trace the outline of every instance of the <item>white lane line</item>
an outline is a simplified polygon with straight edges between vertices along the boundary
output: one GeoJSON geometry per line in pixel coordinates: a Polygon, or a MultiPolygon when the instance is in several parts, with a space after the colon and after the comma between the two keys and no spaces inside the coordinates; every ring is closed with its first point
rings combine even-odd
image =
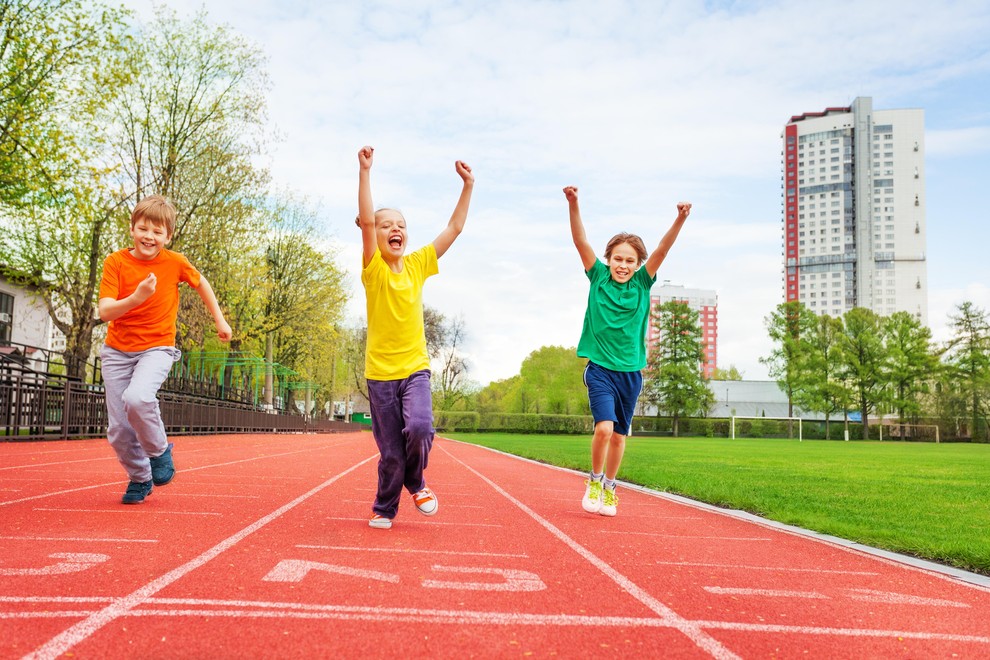
{"type": "Polygon", "coordinates": [[[782,597],[791,598],[818,599],[829,599],[825,595],[815,592],[780,590],[745,588],[734,588],[724,587],[706,586],[702,588],[707,592],[720,595],[733,595],[756,596],[776,598],[782,597]]]}
{"type": "MultiPolygon", "coordinates": [[[[117,509],[80,509],[58,508],[45,508],[35,507],[32,511],[63,512],[104,513],[131,514],[138,511],[139,507],[133,507],[117,509]]],[[[145,507],[140,507],[141,514],[156,513],[166,515],[189,515],[212,516],[223,516],[218,512],[197,512],[179,511],[167,509],[149,509],[145,507]]]]}
{"type": "Polygon", "coordinates": [[[12,466],[0,467],[0,471],[34,468],[48,467],[58,465],[65,465],[88,462],[101,461],[110,461],[116,464],[115,458],[112,454],[109,456],[103,456],[94,458],[44,463],[28,464],[12,466]]]}
{"type": "Polygon", "coordinates": [[[603,534],[638,535],[663,538],[680,539],[698,539],[709,540],[740,541],[768,542],[774,539],[761,537],[735,537],[700,535],[684,535],[644,532],[613,530],[600,530],[599,533],[603,534]]]}
{"type": "Polygon", "coordinates": [[[808,626],[796,626],[710,621],[695,621],[698,625],[708,629],[728,630],[780,634],[804,634],[824,636],[829,636],[919,639],[924,640],[951,641],[990,644],[990,636],[968,635],[914,631],[871,629],[839,628],[808,626]]]}
{"type": "MultiPolygon", "coordinates": [[[[319,618],[345,620],[402,621],[418,621],[428,623],[445,623],[513,625],[664,628],[673,626],[671,620],[652,617],[612,617],[554,614],[528,614],[522,613],[332,605],[280,602],[211,599],[165,598],[150,597],[143,602],[145,606],[185,606],[207,608],[198,610],[152,609],[131,610],[122,614],[129,617],[159,616],[164,617],[195,617],[224,616],[234,618],[319,618]]],[[[900,638],[990,644],[990,636],[894,630],[837,628],[704,620],[691,622],[706,629],[729,630],[778,634],[800,634],[822,636],[867,637],[896,639],[900,638]]],[[[108,597],[20,597],[0,596],[0,602],[15,603],[103,603],[115,600],[108,597]]],[[[55,611],[0,613],[0,618],[71,618],[90,615],[92,611],[55,611]]]]}
{"type": "MultiPolygon", "coordinates": [[[[0,507],[28,501],[88,490],[121,485],[123,480],[114,480],[116,481],[50,492],[7,501],[0,501],[0,507]]],[[[314,449],[313,448],[254,457],[192,468],[184,468],[178,472],[182,474],[195,471],[215,468],[278,457],[306,453],[314,449]]],[[[215,480],[199,484],[216,486],[215,480]]],[[[235,482],[243,486],[243,480],[235,482]]],[[[185,482],[190,484],[195,482],[185,482]]]]}
{"type": "MultiPolygon", "coordinates": [[[[400,521],[402,525],[416,525],[459,526],[484,527],[502,528],[504,525],[484,523],[465,523],[419,520],[404,520],[400,521]]],[[[350,521],[359,521],[367,523],[369,518],[339,517],[327,517],[327,520],[350,521]]]]}
{"type": "Polygon", "coordinates": [[[930,598],[912,595],[857,588],[848,590],[852,599],[861,601],[877,603],[898,604],[944,607],[969,608],[970,604],[944,599],[930,598]]]}
{"type": "Polygon", "coordinates": [[[726,568],[734,571],[739,570],[756,570],[788,572],[805,572],[819,574],[837,574],[850,575],[879,576],[878,572],[866,571],[836,570],[820,568],[796,568],[776,566],[764,566],[710,563],[696,562],[684,562],[662,561],[658,560],[653,563],[659,565],[682,566],[689,566],[709,568],[726,568]]]}
{"type": "Polygon", "coordinates": [[[118,599],[57,635],[31,653],[24,656],[24,660],[55,659],[94,634],[105,625],[139,606],[156,593],[169,586],[189,573],[207,563],[252,534],[326,488],[338,480],[374,459],[376,454],[361,461],[265,516],[196,557],[122,598],[118,599]]]}
{"type": "Polygon", "coordinates": [[[444,447],[440,446],[441,450],[457,463],[486,483],[497,492],[514,504],[553,535],[572,549],[618,585],[624,591],[660,616],[671,627],[679,631],[701,648],[717,658],[727,659],[739,657],[694,623],[682,617],[654,597],[547,520],[538,514],[497,484],[454,456],[444,447]]]}
{"type": "Polygon", "coordinates": [[[393,553],[419,553],[433,555],[473,556],[492,557],[530,558],[528,554],[522,553],[497,553],[465,551],[428,550],[404,548],[387,548],[365,547],[313,545],[298,544],[294,547],[309,549],[332,550],[351,552],[370,552],[393,553]]]}
{"type": "Polygon", "coordinates": [[[179,491],[171,494],[175,496],[188,497],[202,497],[214,499],[219,498],[230,498],[253,499],[261,499],[261,495],[242,495],[220,494],[211,493],[209,494],[204,494],[183,492],[179,491]]]}
{"type": "Polygon", "coordinates": [[[0,540],[50,541],[93,542],[128,543],[158,543],[159,539],[136,539],[114,538],[71,537],[53,537],[31,536],[0,536],[0,540]]]}

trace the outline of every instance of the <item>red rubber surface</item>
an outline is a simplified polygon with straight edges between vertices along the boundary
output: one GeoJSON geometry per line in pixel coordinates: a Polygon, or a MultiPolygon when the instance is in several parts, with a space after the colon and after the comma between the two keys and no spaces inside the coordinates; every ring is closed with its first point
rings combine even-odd
{"type": "Polygon", "coordinates": [[[177,476],[137,506],[119,504],[127,481],[105,440],[0,445],[0,658],[73,658],[388,657],[482,657],[622,655],[632,657],[937,657],[990,658],[990,590],[947,576],[703,508],[620,487],[617,518],[586,514],[579,505],[584,488],[582,476],[438,438],[426,476],[440,503],[437,516],[423,517],[405,494],[391,531],[367,526],[376,480],[376,449],[369,433],[338,435],[258,435],[173,438],[177,476]]]}

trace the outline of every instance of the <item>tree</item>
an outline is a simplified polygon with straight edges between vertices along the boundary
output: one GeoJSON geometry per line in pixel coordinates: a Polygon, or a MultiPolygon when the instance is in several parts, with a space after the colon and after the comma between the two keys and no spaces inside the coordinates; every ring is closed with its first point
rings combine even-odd
{"type": "Polygon", "coordinates": [[[957,383],[961,383],[966,394],[966,405],[971,423],[970,432],[973,439],[978,437],[978,422],[982,418],[986,427],[990,397],[990,323],[987,312],[966,301],[959,305],[954,314],[950,315],[950,320],[953,336],[946,347],[946,363],[953,380],[957,383]]]}
{"type": "Polygon", "coordinates": [[[760,362],[767,366],[770,377],[776,380],[781,390],[788,396],[788,416],[794,416],[793,406],[796,393],[805,386],[808,374],[807,366],[805,360],[807,349],[805,338],[815,323],[815,314],[798,301],[791,301],[780,304],[770,316],[764,320],[769,336],[776,346],[768,357],[760,358],[760,362]]]}
{"type": "Polygon", "coordinates": [[[437,410],[453,410],[455,405],[464,399],[467,394],[467,373],[469,368],[467,361],[460,351],[466,336],[465,322],[462,315],[446,321],[440,314],[441,322],[437,338],[430,353],[434,364],[439,365],[433,380],[433,389],[439,396],[439,400],[434,405],[437,410]]]}
{"type": "Polygon", "coordinates": [[[729,365],[727,369],[717,368],[714,370],[710,380],[735,381],[739,381],[743,380],[743,373],[739,371],[735,365],[729,365]]]}
{"type": "Polygon", "coordinates": [[[824,413],[826,424],[826,439],[830,438],[830,416],[840,411],[844,413],[848,408],[851,394],[845,382],[841,368],[840,347],[840,338],[843,332],[842,319],[823,314],[817,317],[806,332],[804,347],[804,363],[807,378],[802,379],[801,389],[796,391],[796,401],[803,408],[824,413]]]}
{"type": "Polygon", "coordinates": [[[869,440],[869,414],[888,398],[886,390],[888,383],[885,376],[887,353],[884,342],[884,328],[881,318],[871,310],[858,307],[847,311],[843,318],[845,331],[840,339],[842,367],[855,394],[855,398],[859,405],[862,423],[862,439],[869,440]]]}
{"type": "Polygon", "coordinates": [[[920,323],[916,317],[906,312],[901,311],[883,319],[883,332],[886,343],[886,365],[885,378],[893,389],[891,403],[898,412],[899,421],[904,423],[909,417],[916,420],[921,410],[920,395],[928,392],[929,385],[938,365],[938,361],[932,349],[931,340],[931,331],[920,323]]]}
{"type": "Polygon", "coordinates": [[[115,49],[121,38],[122,10],[110,9],[102,3],[79,0],[0,0],[0,204],[17,206],[52,202],[61,198],[65,179],[70,178],[78,160],[79,136],[72,133],[71,123],[83,109],[86,87],[93,85],[102,90],[103,69],[108,51],[115,49]]]}
{"type": "Polygon", "coordinates": [[[510,412],[577,415],[591,412],[582,375],[587,361],[577,356],[574,348],[566,348],[562,346],[544,346],[532,352],[523,360],[520,370],[520,378],[510,412]]]}
{"type": "Polygon", "coordinates": [[[714,396],[703,379],[701,370],[704,359],[702,336],[698,313],[683,302],[671,301],[657,306],[654,311],[652,321],[660,337],[649,355],[644,377],[644,397],[672,417],[673,436],[678,436],[679,417],[707,414],[714,403],[714,396]]]}

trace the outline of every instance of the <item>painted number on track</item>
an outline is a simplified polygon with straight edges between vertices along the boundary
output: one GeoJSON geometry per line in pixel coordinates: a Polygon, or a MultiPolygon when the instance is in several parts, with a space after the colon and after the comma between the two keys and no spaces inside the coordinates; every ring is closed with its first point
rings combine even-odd
{"type": "MultiPolygon", "coordinates": [[[[494,582],[422,579],[423,588],[486,591],[527,592],[543,590],[547,587],[535,573],[512,569],[463,567],[435,565],[430,570],[440,573],[496,576],[501,579],[494,582]]],[[[301,582],[311,570],[382,582],[397,583],[401,580],[399,575],[376,571],[304,560],[282,560],[262,580],[273,582],[301,582]]]]}

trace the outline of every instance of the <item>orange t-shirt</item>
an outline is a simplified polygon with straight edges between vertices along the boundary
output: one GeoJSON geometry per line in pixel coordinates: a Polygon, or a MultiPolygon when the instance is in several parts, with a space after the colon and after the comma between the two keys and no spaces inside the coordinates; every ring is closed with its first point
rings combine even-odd
{"type": "Polygon", "coordinates": [[[129,249],[122,249],[109,255],[105,261],[99,293],[99,299],[109,298],[119,300],[132,294],[149,273],[154,273],[157,279],[156,290],[145,302],[109,323],[106,341],[107,346],[125,352],[137,352],[160,346],[174,346],[179,298],[178,286],[182,281],[194,288],[199,288],[201,275],[182,254],[164,249],[153,260],[141,260],[132,256],[129,249]]]}

